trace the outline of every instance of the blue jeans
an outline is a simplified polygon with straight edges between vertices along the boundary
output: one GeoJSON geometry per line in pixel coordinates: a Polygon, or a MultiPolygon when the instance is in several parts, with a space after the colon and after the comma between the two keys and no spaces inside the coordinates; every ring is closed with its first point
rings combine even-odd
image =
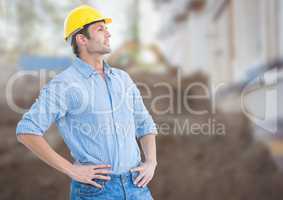
{"type": "Polygon", "coordinates": [[[138,175],[138,172],[128,172],[118,175],[114,174],[110,174],[111,180],[108,181],[100,179],[95,179],[96,182],[103,186],[102,189],[96,187],[91,185],[82,183],[72,180],[71,185],[71,194],[70,199],[73,200],[153,200],[150,190],[147,186],[143,188],[137,186],[133,183],[135,179],[138,175]]]}

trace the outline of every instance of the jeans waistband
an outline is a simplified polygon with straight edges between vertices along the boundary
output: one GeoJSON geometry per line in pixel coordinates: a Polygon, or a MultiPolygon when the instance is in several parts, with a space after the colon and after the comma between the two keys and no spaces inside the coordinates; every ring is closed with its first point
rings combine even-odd
{"type": "Polygon", "coordinates": [[[112,178],[121,178],[126,177],[124,178],[128,177],[133,176],[131,175],[138,172],[134,172],[128,171],[126,172],[124,172],[120,174],[108,174],[108,176],[110,176],[112,178]]]}

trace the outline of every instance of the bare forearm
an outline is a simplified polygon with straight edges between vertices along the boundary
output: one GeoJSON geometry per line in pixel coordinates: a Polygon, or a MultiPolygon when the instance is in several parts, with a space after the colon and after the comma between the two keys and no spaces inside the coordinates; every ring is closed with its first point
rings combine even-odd
{"type": "Polygon", "coordinates": [[[22,134],[18,136],[17,137],[19,142],[23,144],[29,149],[42,160],[49,165],[54,168],[65,174],[70,175],[71,171],[72,164],[67,160],[54,151],[42,136],[38,136],[29,134],[22,134]]]}
{"type": "Polygon", "coordinates": [[[141,146],[145,156],[145,160],[153,162],[157,164],[156,151],[156,138],[155,140],[156,135],[154,134],[148,134],[150,135],[143,136],[140,140],[141,146]]]}

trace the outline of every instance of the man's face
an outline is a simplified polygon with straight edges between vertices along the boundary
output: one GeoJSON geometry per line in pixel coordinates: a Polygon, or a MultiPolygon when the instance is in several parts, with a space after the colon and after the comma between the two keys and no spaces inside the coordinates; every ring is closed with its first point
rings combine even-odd
{"type": "Polygon", "coordinates": [[[88,27],[88,30],[90,38],[86,40],[85,44],[85,48],[88,54],[102,54],[100,55],[106,54],[111,52],[111,50],[109,42],[110,34],[104,22],[99,22],[93,24],[88,27]]]}

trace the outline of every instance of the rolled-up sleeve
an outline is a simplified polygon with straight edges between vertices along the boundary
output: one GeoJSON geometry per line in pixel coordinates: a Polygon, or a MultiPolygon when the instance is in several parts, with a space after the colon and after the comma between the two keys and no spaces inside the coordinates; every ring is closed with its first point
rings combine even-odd
{"type": "Polygon", "coordinates": [[[132,82],[133,86],[132,84],[133,91],[132,89],[133,95],[133,104],[134,108],[133,111],[135,123],[136,131],[136,136],[138,139],[146,135],[151,134],[157,134],[157,129],[152,117],[145,106],[141,95],[139,90],[134,82],[132,82]]]}
{"type": "Polygon", "coordinates": [[[52,81],[42,88],[38,97],[29,110],[24,114],[22,118],[18,123],[16,129],[16,135],[23,134],[31,134],[38,135],[42,136],[54,121],[58,120],[66,115],[67,110],[67,106],[66,97],[64,91],[66,87],[63,83],[52,81]]]}

